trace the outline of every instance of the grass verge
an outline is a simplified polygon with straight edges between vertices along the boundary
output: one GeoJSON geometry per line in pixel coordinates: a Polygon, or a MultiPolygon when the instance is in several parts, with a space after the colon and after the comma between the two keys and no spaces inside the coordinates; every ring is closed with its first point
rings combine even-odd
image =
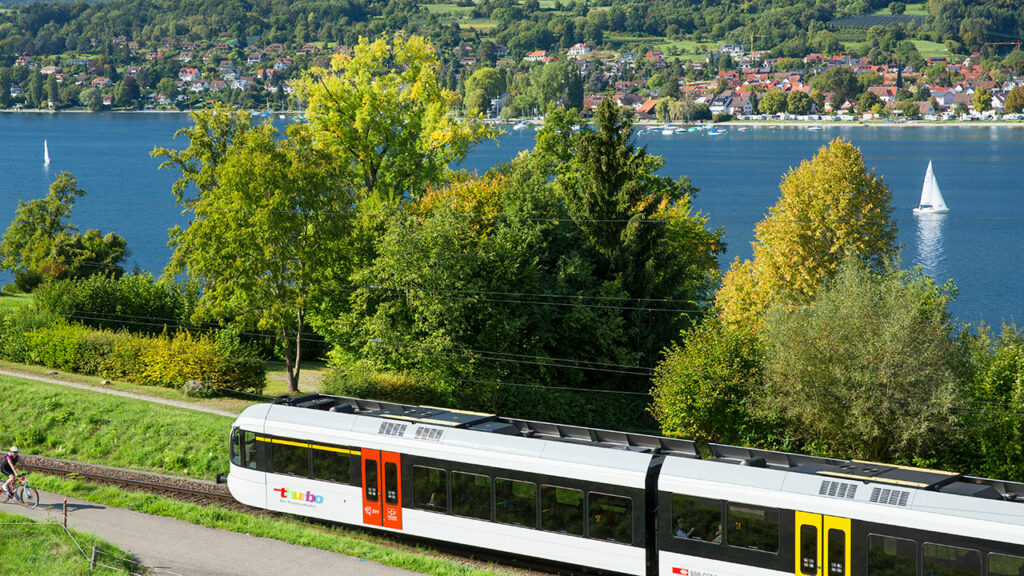
{"type": "Polygon", "coordinates": [[[287,517],[274,517],[227,510],[219,507],[206,507],[185,503],[159,496],[125,491],[119,488],[97,485],[79,480],[34,474],[32,483],[40,489],[105,505],[179,519],[197,525],[274,539],[302,546],[315,548],[409,570],[439,576],[507,576],[515,572],[489,568],[483,568],[466,561],[446,557],[426,547],[402,545],[374,535],[326,527],[301,520],[287,517]]]}
{"type": "Polygon", "coordinates": [[[71,530],[74,540],[56,523],[34,521],[25,517],[0,512],[0,558],[4,567],[4,574],[8,568],[17,571],[12,573],[48,576],[124,574],[128,571],[138,574],[142,568],[129,560],[130,555],[111,544],[91,535],[71,530]],[[114,569],[99,566],[90,572],[89,556],[93,546],[97,546],[99,563],[114,567],[114,569]]]}
{"type": "Polygon", "coordinates": [[[109,395],[0,375],[0,397],[4,397],[4,409],[0,413],[0,447],[16,443],[27,453],[99,463],[111,466],[141,469],[179,475],[210,479],[228,469],[226,442],[232,418],[155,404],[146,401],[109,395]]]}

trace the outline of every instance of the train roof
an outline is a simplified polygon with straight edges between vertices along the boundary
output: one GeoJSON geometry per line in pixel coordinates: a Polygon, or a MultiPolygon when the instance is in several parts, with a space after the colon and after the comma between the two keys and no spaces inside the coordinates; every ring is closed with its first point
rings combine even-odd
{"type": "MultiPolygon", "coordinates": [[[[702,459],[697,443],[689,440],[503,417],[491,414],[352,398],[320,394],[308,394],[303,396],[278,398],[274,403],[293,407],[343,413],[481,432],[662,455],[679,458],[702,459]]],[[[972,497],[1024,503],[1024,483],[971,477],[951,472],[877,463],[819,457],[709,443],[711,461],[813,475],[825,480],[870,482],[914,489],[972,497]]]]}

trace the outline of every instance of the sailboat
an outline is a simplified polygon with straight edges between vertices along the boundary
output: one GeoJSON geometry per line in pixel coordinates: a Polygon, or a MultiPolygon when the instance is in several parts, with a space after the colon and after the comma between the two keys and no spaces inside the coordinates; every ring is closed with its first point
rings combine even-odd
{"type": "Polygon", "coordinates": [[[48,145],[46,140],[44,138],[44,166],[49,166],[50,162],[51,162],[50,157],[48,150],[48,145]]]}
{"type": "Polygon", "coordinates": [[[912,210],[915,215],[934,214],[943,214],[949,212],[936,180],[933,173],[931,161],[929,162],[924,181],[919,205],[912,210]]]}

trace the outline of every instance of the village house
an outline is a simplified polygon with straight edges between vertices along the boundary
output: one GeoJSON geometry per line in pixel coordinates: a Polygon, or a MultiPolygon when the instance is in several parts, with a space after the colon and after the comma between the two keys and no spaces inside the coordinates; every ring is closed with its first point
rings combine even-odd
{"type": "Polygon", "coordinates": [[[539,50],[528,53],[523,59],[524,62],[542,62],[544,63],[552,61],[553,59],[546,50],[539,50]]]}
{"type": "Polygon", "coordinates": [[[578,57],[589,53],[593,50],[584,43],[578,43],[570,47],[568,51],[568,57],[578,57]]]}
{"type": "Polygon", "coordinates": [[[178,76],[182,81],[189,82],[193,82],[201,78],[201,71],[197,68],[183,68],[179,70],[178,76]]]}

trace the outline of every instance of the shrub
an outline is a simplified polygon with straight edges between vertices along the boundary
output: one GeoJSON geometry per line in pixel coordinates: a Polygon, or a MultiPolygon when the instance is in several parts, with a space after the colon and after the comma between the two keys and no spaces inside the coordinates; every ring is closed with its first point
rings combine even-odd
{"type": "Polygon", "coordinates": [[[197,296],[192,285],[157,282],[148,274],[134,274],[116,278],[101,276],[56,281],[40,287],[36,292],[35,301],[39,308],[91,327],[118,330],[126,329],[138,333],[160,334],[167,326],[174,328],[186,323],[192,312],[197,296]]]}
{"type": "Polygon", "coordinates": [[[151,340],[148,347],[143,352],[141,360],[143,368],[135,377],[136,382],[142,384],[178,388],[184,387],[189,380],[197,380],[210,387],[257,393],[261,393],[265,385],[265,365],[257,358],[219,355],[214,339],[207,336],[197,336],[183,330],[172,337],[165,334],[151,340]]]}
{"type": "Polygon", "coordinates": [[[32,363],[31,350],[25,338],[25,334],[43,328],[64,323],[56,316],[27,309],[17,309],[0,315],[0,357],[8,361],[20,363],[32,363]]]}

